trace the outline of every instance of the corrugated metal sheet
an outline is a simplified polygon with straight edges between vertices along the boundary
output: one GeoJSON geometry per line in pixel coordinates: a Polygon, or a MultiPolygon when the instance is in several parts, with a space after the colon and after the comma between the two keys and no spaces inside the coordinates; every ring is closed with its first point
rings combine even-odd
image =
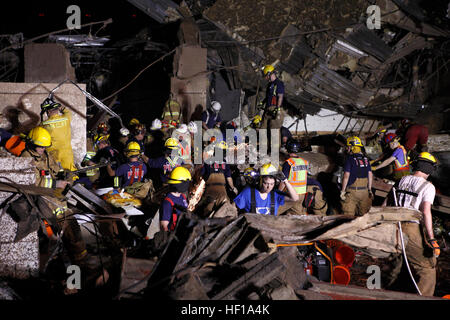
{"type": "Polygon", "coordinates": [[[384,61],[388,58],[393,54],[393,50],[383,41],[376,35],[374,31],[368,29],[363,25],[354,29],[354,31],[347,36],[346,35],[345,41],[349,43],[360,50],[370,55],[375,57],[381,61],[384,61]]]}

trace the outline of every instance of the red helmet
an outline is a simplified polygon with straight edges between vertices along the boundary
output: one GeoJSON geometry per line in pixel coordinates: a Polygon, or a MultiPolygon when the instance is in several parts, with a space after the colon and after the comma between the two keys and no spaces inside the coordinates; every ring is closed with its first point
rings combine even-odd
{"type": "Polygon", "coordinates": [[[387,143],[387,144],[391,142],[392,141],[397,138],[397,135],[394,133],[390,133],[386,135],[385,138],[385,143],[387,143]]]}

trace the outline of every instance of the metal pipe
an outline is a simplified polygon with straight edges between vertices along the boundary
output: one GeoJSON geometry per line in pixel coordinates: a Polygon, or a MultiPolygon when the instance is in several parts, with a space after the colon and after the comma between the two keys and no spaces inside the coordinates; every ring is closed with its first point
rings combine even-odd
{"type": "Polygon", "coordinates": [[[352,117],[349,117],[349,120],[344,130],[343,134],[345,134],[350,123],[352,119],[352,117]]]}
{"type": "Polygon", "coordinates": [[[340,122],[334,131],[333,134],[336,133],[340,125],[341,125],[345,118],[344,114],[340,122]]]}

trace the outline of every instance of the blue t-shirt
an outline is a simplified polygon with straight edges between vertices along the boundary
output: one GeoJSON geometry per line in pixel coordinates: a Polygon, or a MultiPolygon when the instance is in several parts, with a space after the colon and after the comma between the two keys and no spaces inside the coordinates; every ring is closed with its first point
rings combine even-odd
{"type": "Polygon", "coordinates": [[[186,199],[182,193],[178,198],[170,192],[163,201],[160,208],[160,221],[169,221],[169,229],[172,229],[174,223],[173,218],[173,213],[176,213],[177,218],[183,212],[176,207],[179,206],[182,208],[187,208],[188,204],[186,199]],[[174,203],[175,207],[172,205],[174,203]]]}
{"type": "Polygon", "coordinates": [[[173,164],[169,163],[168,157],[163,156],[161,157],[152,159],[149,159],[147,164],[149,168],[158,170],[160,177],[162,183],[166,182],[171,171],[176,168],[176,167],[184,164],[184,160],[180,157],[175,158],[177,159],[170,159],[173,160],[173,164]]]}
{"type": "Polygon", "coordinates": [[[120,187],[123,188],[129,186],[131,181],[133,181],[133,183],[141,181],[146,174],[147,173],[147,169],[146,165],[142,162],[136,161],[137,162],[132,162],[119,166],[115,172],[115,176],[121,179],[120,187]],[[133,170],[134,166],[134,179],[132,176],[133,170]]]}
{"type": "Polygon", "coordinates": [[[351,186],[355,182],[356,178],[367,178],[370,171],[371,173],[371,168],[370,163],[367,157],[366,157],[361,154],[355,154],[347,156],[344,166],[344,172],[350,172],[350,178],[349,176],[348,186],[351,186]]]}
{"type": "Polygon", "coordinates": [[[266,93],[266,106],[268,107],[272,105],[277,105],[277,103],[273,103],[272,98],[275,97],[275,101],[279,102],[278,101],[278,96],[279,94],[283,94],[285,93],[284,84],[280,79],[276,78],[275,81],[272,82],[268,85],[266,93]]]}
{"type": "MultiPolygon", "coordinates": [[[[247,212],[251,211],[251,187],[247,187],[233,200],[238,208],[247,212]]],[[[255,190],[255,201],[256,213],[261,214],[270,214],[271,202],[271,197],[269,193],[265,200],[261,199],[259,190],[255,190]]],[[[285,196],[279,191],[275,189],[275,195],[274,199],[275,201],[275,205],[274,209],[275,209],[274,215],[277,216],[279,206],[284,205],[285,201],[285,196]]]]}
{"type": "Polygon", "coordinates": [[[202,121],[205,122],[206,122],[207,127],[210,129],[214,128],[216,125],[216,123],[218,123],[222,121],[220,114],[220,113],[215,114],[215,113],[208,109],[202,113],[202,121]],[[208,116],[209,114],[209,118],[208,116]]]}
{"type": "Polygon", "coordinates": [[[400,164],[403,165],[405,164],[405,160],[406,158],[403,152],[402,148],[398,147],[393,151],[392,156],[395,157],[397,161],[399,161],[400,164]]]}

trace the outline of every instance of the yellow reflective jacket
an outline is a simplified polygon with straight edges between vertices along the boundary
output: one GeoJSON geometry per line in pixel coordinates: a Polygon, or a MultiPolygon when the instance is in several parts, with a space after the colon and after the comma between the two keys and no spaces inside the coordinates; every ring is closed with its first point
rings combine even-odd
{"type": "Polygon", "coordinates": [[[50,133],[52,141],[52,145],[47,149],[50,154],[54,157],[56,161],[61,163],[62,167],[67,170],[73,171],[77,169],[74,164],[73,150],[71,144],[71,114],[69,109],[65,108],[62,115],[60,114],[55,115],[49,118],[41,124],[50,133]]]}

